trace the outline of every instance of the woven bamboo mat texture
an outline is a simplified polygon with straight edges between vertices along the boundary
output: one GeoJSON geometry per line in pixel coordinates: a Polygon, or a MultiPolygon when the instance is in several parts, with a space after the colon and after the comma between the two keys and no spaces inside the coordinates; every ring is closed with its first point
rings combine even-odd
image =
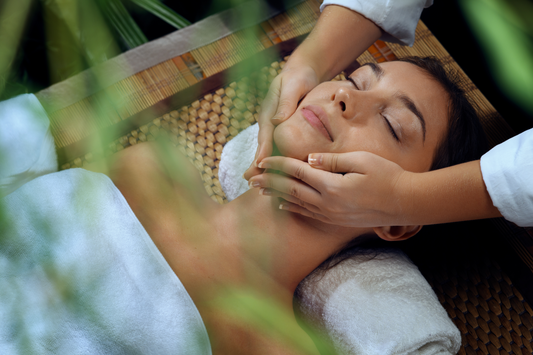
{"type": "Polygon", "coordinates": [[[434,290],[439,300],[461,332],[462,340],[462,347],[458,354],[533,354],[533,310],[506,274],[496,262],[483,253],[470,253],[466,258],[451,258],[444,262],[431,262],[419,268],[434,290]]]}
{"type": "MultiPolygon", "coordinates": [[[[68,150],[96,130],[111,128],[129,120],[152,107],[226,71],[254,53],[286,42],[310,31],[319,15],[318,2],[310,0],[251,29],[247,29],[143,71],[75,104],[50,115],[51,125],[58,150],[68,150]],[[110,112],[104,117],[99,116],[98,112],[110,112]],[[250,43],[250,35],[255,35],[256,40],[250,43]]],[[[226,202],[218,177],[218,164],[225,143],[237,135],[239,131],[256,122],[260,105],[271,81],[284,66],[286,58],[275,61],[236,80],[207,91],[198,91],[193,100],[175,107],[168,107],[166,111],[122,127],[100,152],[85,152],[62,162],[61,168],[81,167],[102,155],[108,155],[139,143],[163,137],[170,140],[187,156],[200,172],[206,190],[212,199],[222,204],[226,202]]],[[[463,345],[459,354],[533,354],[533,310],[498,264],[484,255],[454,263],[425,266],[421,270],[432,286],[441,302],[462,333],[463,345]]],[[[464,89],[480,115],[490,143],[494,145],[512,136],[513,132],[421,21],[417,28],[415,45],[411,48],[378,41],[358,59],[358,63],[390,61],[402,56],[417,55],[421,56],[432,55],[438,57],[449,68],[456,72],[464,89]]],[[[513,238],[515,251],[524,260],[531,259],[533,232],[520,229],[525,236],[517,242],[516,234],[513,238]]],[[[344,80],[342,73],[334,80],[344,80]]]]}
{"type": "Polygon", "coordinates": [[[283,41],[308,33],[311,29],[319,15],[319,4],[314,0],[310,0],[289,9],[285,12],[254,27],[239,31],[210,44],[166,61],[123,80],[100,92],[63,109],[49,114],[52,132],[55,138],[58,149],[66,147],[80,140],[96,130],[116,124],[170,96],[226,69],[252,55],[283,41]],[[98,114],[105,111],[105,115],[98,114]]]}

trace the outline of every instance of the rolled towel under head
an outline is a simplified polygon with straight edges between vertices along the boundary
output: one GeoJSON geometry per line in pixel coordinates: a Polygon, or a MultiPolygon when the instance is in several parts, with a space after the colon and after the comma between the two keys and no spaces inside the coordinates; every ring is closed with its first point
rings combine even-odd
{"type": "MultiPolygon", "coordinates": [[[[325,271],[316,270],[301,282],[297,291],[298,311],[302,318],[324,333],[339,354],[390,355],[395,354],[440,355],[457,353],[461,344],[460,332],[450,319],[431,288],[418,269],[402,251],[378,250],[376,257],[370,258],[367,252],[354,255],[335,266],[325,271]]],[[[257,135],[259,128],[256,124],[247,128],[224,146],[219,167],[219,180],[228,200],[232,200],[249,189],[247,181],[241,177],[253,161],[257,147],[257,135]]]]}
{"type": "Polygon", "coordinates": [[[399,354],[456,354],[461,344],[461,338],[458,330],[450,319],[431,288],[418,269],[403,252],[390,249],[383,250],[375,249],[377,255],[373,257],[366,253],[353,256],[325,272],[317,270],[301,282],[297,291],[297,310],[301,318],[324,334],[339,354],[363,354],[368,355],[399,354]]]}
{"type": "Polygon", "coordinates": [[[248,182],[242,177],[247,168],[251,165],[255,157],[256,150],[258,145],[258,137],[259,126],[257,123],[242,131],[233,139],[226,144],[222,152],[219,167],[219,180],[228,201],[231,201],[245,192],[249,189],[248,182]]]}

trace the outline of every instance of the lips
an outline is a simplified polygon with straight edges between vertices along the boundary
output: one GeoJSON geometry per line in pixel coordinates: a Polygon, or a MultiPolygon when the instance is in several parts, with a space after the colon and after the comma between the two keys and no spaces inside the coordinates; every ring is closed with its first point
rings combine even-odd
{"type": "Polygon", "coordinates": [[[333,141],[332,137],[330,133],[331,129],[329,125],[329,120],[324,110],[319,106],[310,105],[305,107],[301,109],[302,114],[306,120],[329,140],[333,141]]]}

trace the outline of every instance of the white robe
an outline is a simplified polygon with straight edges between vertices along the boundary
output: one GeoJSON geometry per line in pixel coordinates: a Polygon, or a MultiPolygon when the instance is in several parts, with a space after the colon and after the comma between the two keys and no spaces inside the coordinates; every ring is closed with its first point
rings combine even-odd
{"type": "Polygon", "coordinates": [[[322,11],[326,5],[339,5],[348,8],[361,14],[373,22],[382,29],[384,33],[381,39],[385,41],[403,44],[412,46],[415,39],[415,30],[422,11],[423,9],[432,5],[434,0],[342,0],[324,0],[321,6],[322,11]]]}

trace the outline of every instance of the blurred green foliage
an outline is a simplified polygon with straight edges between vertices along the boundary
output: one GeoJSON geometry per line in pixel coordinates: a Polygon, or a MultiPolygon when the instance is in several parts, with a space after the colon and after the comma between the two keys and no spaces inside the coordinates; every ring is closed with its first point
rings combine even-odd
{"type": "Polygon", "coordinates": [[[33,92],[74,75],[83,70],[114,57],[124,51],[145,43],[149,40],[145,33],[148,26],[144,25],[144,30],[136,23],[136,19],[152,16],[163,25],[169,24],[174,31],[190,25],[189,21],[158,0],[5,0],[0,3],[0,101],[22,93],[33,92]]]}
{"type": "Polygon", "coordinates": [[[523,109],[533,114],[533,3],[528,0],[461,0],[460,4],[469,23],[484,50],[493,74],[502,90],[523,109]]]}

